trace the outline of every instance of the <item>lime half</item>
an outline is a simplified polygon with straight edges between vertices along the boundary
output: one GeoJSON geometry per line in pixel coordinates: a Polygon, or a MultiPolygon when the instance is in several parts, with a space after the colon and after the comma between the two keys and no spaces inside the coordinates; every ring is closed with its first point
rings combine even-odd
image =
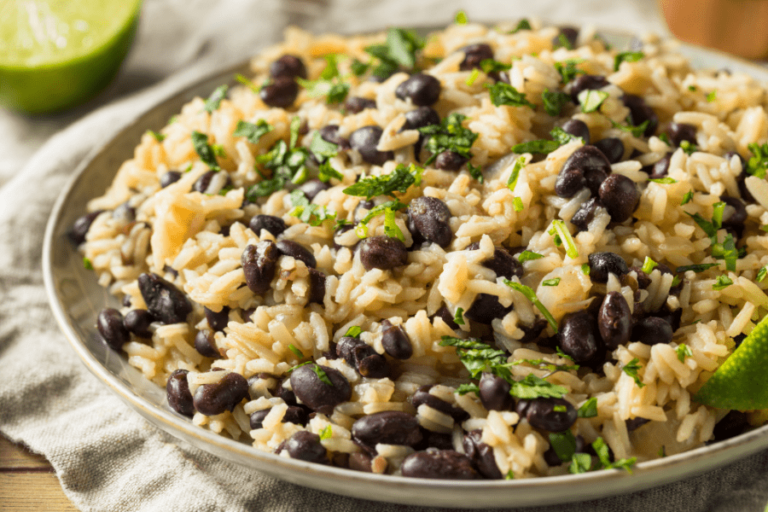
{"type": "Polygon", "coordinates": [[[29,113],[47,113],[74,106],[91,98],[105,87],[115,75],[131,44],[136,30],[141,0],[2,0],[0,4],[0,105],[29,113]]]}
{"type": "Polygon", "coordinates": [[[713,375],[695,395],[694,400],[702,404],[723,409],[732,409],[742,411],[748,411],[768,408],[768,316],[765,316],[760,322],[744,340],[735,352],[717,369],[713,375]]]}

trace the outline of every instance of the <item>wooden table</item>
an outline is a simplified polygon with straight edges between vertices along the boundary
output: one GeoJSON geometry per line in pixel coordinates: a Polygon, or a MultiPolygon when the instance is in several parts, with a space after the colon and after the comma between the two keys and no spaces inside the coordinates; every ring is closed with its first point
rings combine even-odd
{"type": "Polygon", "coordinates": [[[32,453],[23,446],[14,444],[0,435],[0,511],[48,511],[52,512],[71,511],[78,512],[65,495],[51,465],[44,457],[32,453]]]}

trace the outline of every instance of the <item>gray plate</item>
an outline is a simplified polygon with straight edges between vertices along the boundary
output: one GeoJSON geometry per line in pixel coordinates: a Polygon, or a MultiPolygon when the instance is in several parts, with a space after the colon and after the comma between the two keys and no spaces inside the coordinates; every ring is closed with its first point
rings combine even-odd
{"type": "MultiPolygon", "coordinates": [[[[713,469],[768,447],[768,425],[730,440],[662,459],[638,464],[633,475],[617,470],[601,471],[585,474],[510,481],[447,481],[414,479],[369,474],[322,466],[276,456],[194,426],[190,420],[175,413],[167,405],[164,390],[145,379],[138,370],[128,365],[124,357],[106,348],[100,340],[94,326],[98,311],[108,304],[116,305],[116,300],[97,284],[94,274],[84,269],[80,257],[66,238],[66,232],[76,218],[83,214],[82,205],[105,191],[121,163],[133,156],[133,149],[147,129],[159,129],[187,102],[196,96],[207,97],[216,86],[231,81],[234,73],[247,71],[247,64],[217,74],[168,98],[130,122],[109,142],[96,150],[81,164],[55,204],[47,226],[43,250],[43,269],[47,293],[56,319],[72,346],[92,373],[148,421],[176,437],[212,454],[295,484],[358,498],[410,504],[455,507],[504,507],[513,501],[516,506],[540,505],[584,500],[631,492],[667,483],[713,469]]],[[[768,82],[768,70],[720,53],[684,45],[681,49],[697,67],[741,71],[768,82]]],[[[629,40],[627,35],[611,35],[606,38],[618,48],[625,48],[629,40]]]]}

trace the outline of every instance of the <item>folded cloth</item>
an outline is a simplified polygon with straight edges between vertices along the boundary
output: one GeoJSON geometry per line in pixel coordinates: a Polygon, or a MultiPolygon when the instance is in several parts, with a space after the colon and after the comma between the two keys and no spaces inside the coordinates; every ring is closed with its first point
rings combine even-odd
{"type": "MultiPolygon", "coordinates": [[[[50,460],[68,497],[83,511],[296,511],[373,512],[393,510],[429,512],[425,508],[389,505],[337,496],[292,485],[217,458],[171,437],[136,414],[84,368],[53,321],[44,291],[40,269],[43,231],[53,202],[74,169],[92,149],[109,139],[135,112],[145,110],[164,97],[199,78],[212,64],[250,53],[254,44],[275,39],[280,23],[238,21],[236,16],[201,16],[213,10],[206,1],[147,0],[148,24],[163,25],[156,15],[185,11],[184,19],[171,19],[169,32],[186,41],[181,50],[160,37],[138,49],[145,54],[166,44],[169,52],[180,51],[187,59],[198,56],[198,64],[139,94],[114,102],[77,122],[51,138],[0,191],[0,375],[0,431],[14,441],[23,442],[50,460]],[[256,30],[257,36],[231,39],[206,53],[205,40],[232,21],[238,30],[256,30]]],[[[768,451],[696,478],[633,494],[566,506],[528,508],[530,512],[563,510],[584,511],[762,511],[768,498],[768,451]]],[[[361,0],[301,2],[292,0],[283,7],[296,10],[299,21],[319,32],[333,20],[332,26],[351,29],[356,15],[364,19],[360,30],[381,27],[386,20],[402,20],[411,2],[395,1],[369,5],[361,0]]],[[[451,2],[425,1],[409,22],[424,23],[428,12],[452,12],[451,2]]],[[[227,0],[216,5],[240,6],[253,16],[255,1],[227,0]]],[[[612,12],[643,14],[626,2],[619,2],[621,9],[612,12]]],[[[272,8],[277,18],[276,2],[258,2],[260,10],[272,8]]],[[[168,66],[174,59],[166,55],[155,62],[168,66]]],[[[527,11],[511,11],[503,4],[512,19],[527,11]]],[[[486,9],[501,8],[502,3],[490,1],[486,9]]],[[[564,7],[565,12],[574,12],[572,5],[564,7]]],[[[578,6],[599,5],[585,1],[578,6]]],[[[508,504],[514,506],[513,493],[508,504]]],[[[552,7],[552,1],[540,3],[552,7]]]]}

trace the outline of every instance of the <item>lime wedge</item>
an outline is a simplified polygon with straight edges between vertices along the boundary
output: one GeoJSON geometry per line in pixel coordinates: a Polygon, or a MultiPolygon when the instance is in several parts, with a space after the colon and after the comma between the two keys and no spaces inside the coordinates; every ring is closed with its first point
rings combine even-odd
{"type": "Polygon", "coordinates": [[[744,411],[748,411],[768,408],[768,316],[765,316],[760,322],[744,340],[737,350],[717,369],[713,375],[695,395],[693,399],[699,403],[717,408],[744,411]]]}
{"type": "Polygon", "coordinates": [[[74,106],[91,98],[106,86],[115,75],[131,44],[136,29],[141,0],[2,0],[0,4],[0,105],[29,113],[52,112],[74,106]]]}

